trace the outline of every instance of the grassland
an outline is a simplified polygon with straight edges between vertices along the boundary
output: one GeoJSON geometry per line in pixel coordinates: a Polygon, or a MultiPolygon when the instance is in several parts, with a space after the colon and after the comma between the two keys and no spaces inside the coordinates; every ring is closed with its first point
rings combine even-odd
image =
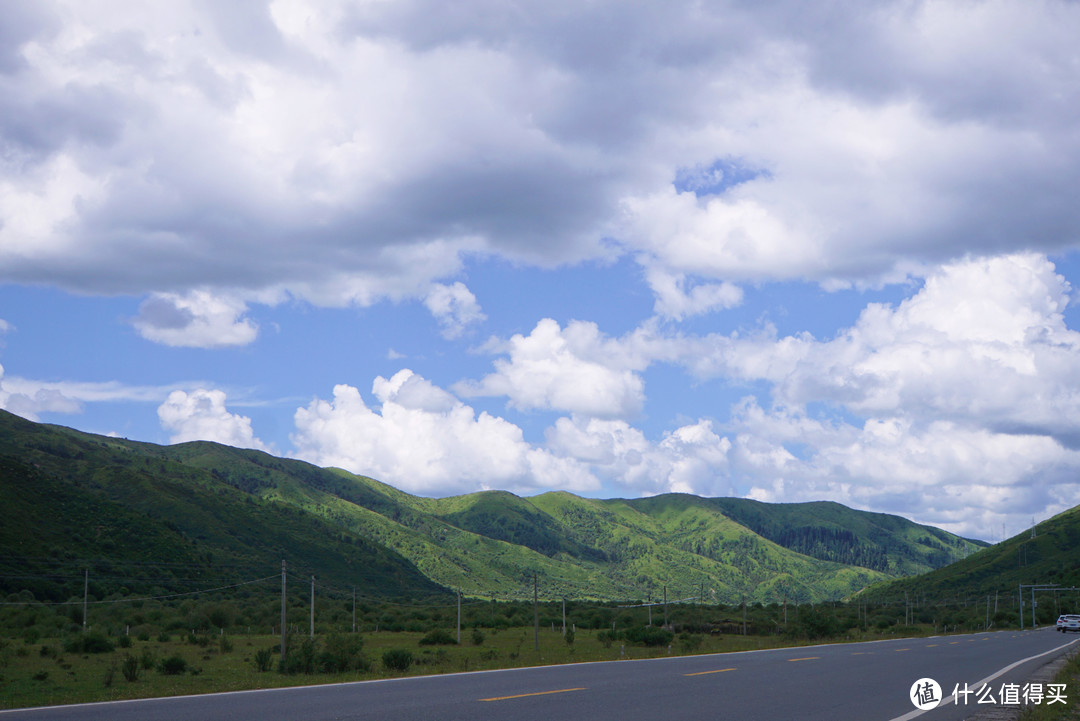
{"type": "MultiPolygon", "coordinates": [[[[368,670],[337,673],[284,674],[277,671],[279,637],[266,635],[198,635],[199,644],[178,635],[166,640],[132,640],[130,647],[103,653],[65,653],[62,640],[8,641],[0,646],[0,708],[14,708],[327,683],[340,683],[398,676],[438,674],[527,666],[627,659],[656,658],[671,655],[729,652],[802,645],[822,642],[802,635],[680,634],[672,638],[670,645],[644,646],[606,638],[603,630],[577,629],[572,644],[566,643],[559,624],[542,628],[536,637],[532,627],[478,630],[463,628],[461,644],[423,646],[424,632],[364,632],[363,653],[370,663],[368,670]],[[391,649],[408,649],[414,660],[406,672],[387,669],[381,657],[391,649]],[[128,681],[122,672],[125,659],[148,660],[148,668],[140,668],[137,680],[128,681]],[[185,671],[169,676],[157,668],[163,660],[176,656],[184,659],[185,671]],[[263,672],[256,669],[256,653],[271,651],[274,667],[263,672]]],[[[896,631],[849,629],[832,640],[850,642],[895,637],[896,631]]],[[[933,632],[931,628],[902,628],[904,635],[933,632]]],[[[307,634],[290,636],[290,644],[302,642],[307,634]]]]}

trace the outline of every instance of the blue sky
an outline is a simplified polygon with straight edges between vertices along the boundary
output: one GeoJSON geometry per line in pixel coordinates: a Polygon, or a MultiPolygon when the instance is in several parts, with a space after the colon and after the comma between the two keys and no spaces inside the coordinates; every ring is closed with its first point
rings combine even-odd
{"type": "Polygon", "coordinates": [[[497,487],[527,496],[556,488],[594,496],[638,496],[672,491],[784,501],[835,500],[993,541],[1080,503],[1080,338],[1073,287],[1078,277],[1080,142],[1077,136],[1080,8],[1069,2],[882,2],[816,8],[799,3],[551,3],[305,2],[234,3],[14,2],[6,4],[0,59],[0,407],[36,420],[158,443],[208,439],[345,468],[432,497],[497,487]]]}

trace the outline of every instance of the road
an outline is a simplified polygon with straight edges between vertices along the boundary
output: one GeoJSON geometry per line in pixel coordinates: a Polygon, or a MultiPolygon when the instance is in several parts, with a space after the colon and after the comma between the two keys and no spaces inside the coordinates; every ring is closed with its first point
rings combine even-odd
{"type": "MultiPolygon", "coordinates": [[[[1039,667],[1080,643],[1080,638],[1065,637],[1049,628],[1035,631],[1002,632],[631,661],[604,662],[327,685],[0,712],[0,721],[236,721],[243,718],[267,721],[543,721],[549,720],[616,721],[675,719],[682,721],[771,721],[793,719],[804,721],[952,721],[966,718],[980,709],[975,694],[955,704],[950,701],[955,684],[975,689],[987,678],[995,698],[1002,683],[1022,684],[1039,667]],[[929,711],[919,712],[908,697],[912,684],[923,676],[937,680],[949,702],[929,711]]],[[[1069,705],[1080,704],[1080,699],[1065,699],[1069,705]]]]}

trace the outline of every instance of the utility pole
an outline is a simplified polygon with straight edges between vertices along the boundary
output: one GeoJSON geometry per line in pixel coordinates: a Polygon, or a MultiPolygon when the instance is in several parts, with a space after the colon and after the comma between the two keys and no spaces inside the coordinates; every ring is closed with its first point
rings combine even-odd
{"type": "Polygon", "coordinates": [[[281,636],[280,647],[281,664],[284,669],[286,654],[286,561],[282,559],[281,572],[281,621],[280,632],[281,636]]]}
{"type": "Polygon", "coordinates": [[[310,620],[310,638],[314,639],[314,627],[315,605],[315,578],[313,574],[311,577],[311,597],[310,620]]]}
{"type": "Polygon", "coordinates": [[[535,650],[539,652],[539,632],[538,609],[538,586],[537,575],[534,571],[534,640],[535,650]]]}
{"type": "Polygon", "coordinates": [[[457,642],[460,646],[461,640],[461,593],[459,589],[457,592],[457,642]]]}
{"type": "Polygon", "coordinates": [[[88,585],[88,567],[85,571],[84,582],[83,627],[84,634],[87,629],[88,585]]]}

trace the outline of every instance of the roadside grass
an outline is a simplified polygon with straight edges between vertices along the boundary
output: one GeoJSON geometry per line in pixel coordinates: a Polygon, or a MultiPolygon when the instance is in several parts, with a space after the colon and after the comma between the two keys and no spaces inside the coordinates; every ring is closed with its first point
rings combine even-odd
{"type": "MultiPolygon", "coordinates": [[[[470,627],[462,629],[461,643],[445,645],[420,644],[427,634],[416,632],[372,632],[363,634],[363,653],[369,662],[368,670],[339,673],[285,674],[278,672],[280,637],[266,635],[200,636],[194,644],[185,636],[175,636],[170,640],[131,640],[130,645],[102,653],[65,653],[62,639],[43,639],[31,644],[19,639],[0,642],[0,709],[5,709],[331,683],[569,663],[656,658],[669,656],[731,652],[830,643],[855,642],[910,635],[931,635],[932,629],[903,628],[903,633],[853,632],[838,638],[808,640],[782,635],[676,635],[669,646],[636,646],[594,630],[576,629],[572,645],[565,642],[559,626],[539,629],[539,651],[532,626],[484,630],[477,636],[470,627]],[[393,649],[406,649],[414,659],[407,671],[394,671],[384,667],[383,654],[393,649]],[[162,662],[176,655],[183,659],[185,667],[181,673],[166,674],[162,662]],[[258,652],[273,653],[269,671],[257,671],[258,652]],[[138,661],[137,679],[128,681],[132,661],[138,661]]],[[[290,636],[291,647],[298,648],[307,635],[290,636]]]]}
{"type": "Polygon", "coordinates": [[[1053,683],[1058,684],[1067,684],[1064,693],[1065,703],[1039,704],[1027,707],[1020,715],[1018,721],[1061,721],[1065,719],[1080,719],[1080,655],[1074,655],[1055,676],[1053,683]]]}

